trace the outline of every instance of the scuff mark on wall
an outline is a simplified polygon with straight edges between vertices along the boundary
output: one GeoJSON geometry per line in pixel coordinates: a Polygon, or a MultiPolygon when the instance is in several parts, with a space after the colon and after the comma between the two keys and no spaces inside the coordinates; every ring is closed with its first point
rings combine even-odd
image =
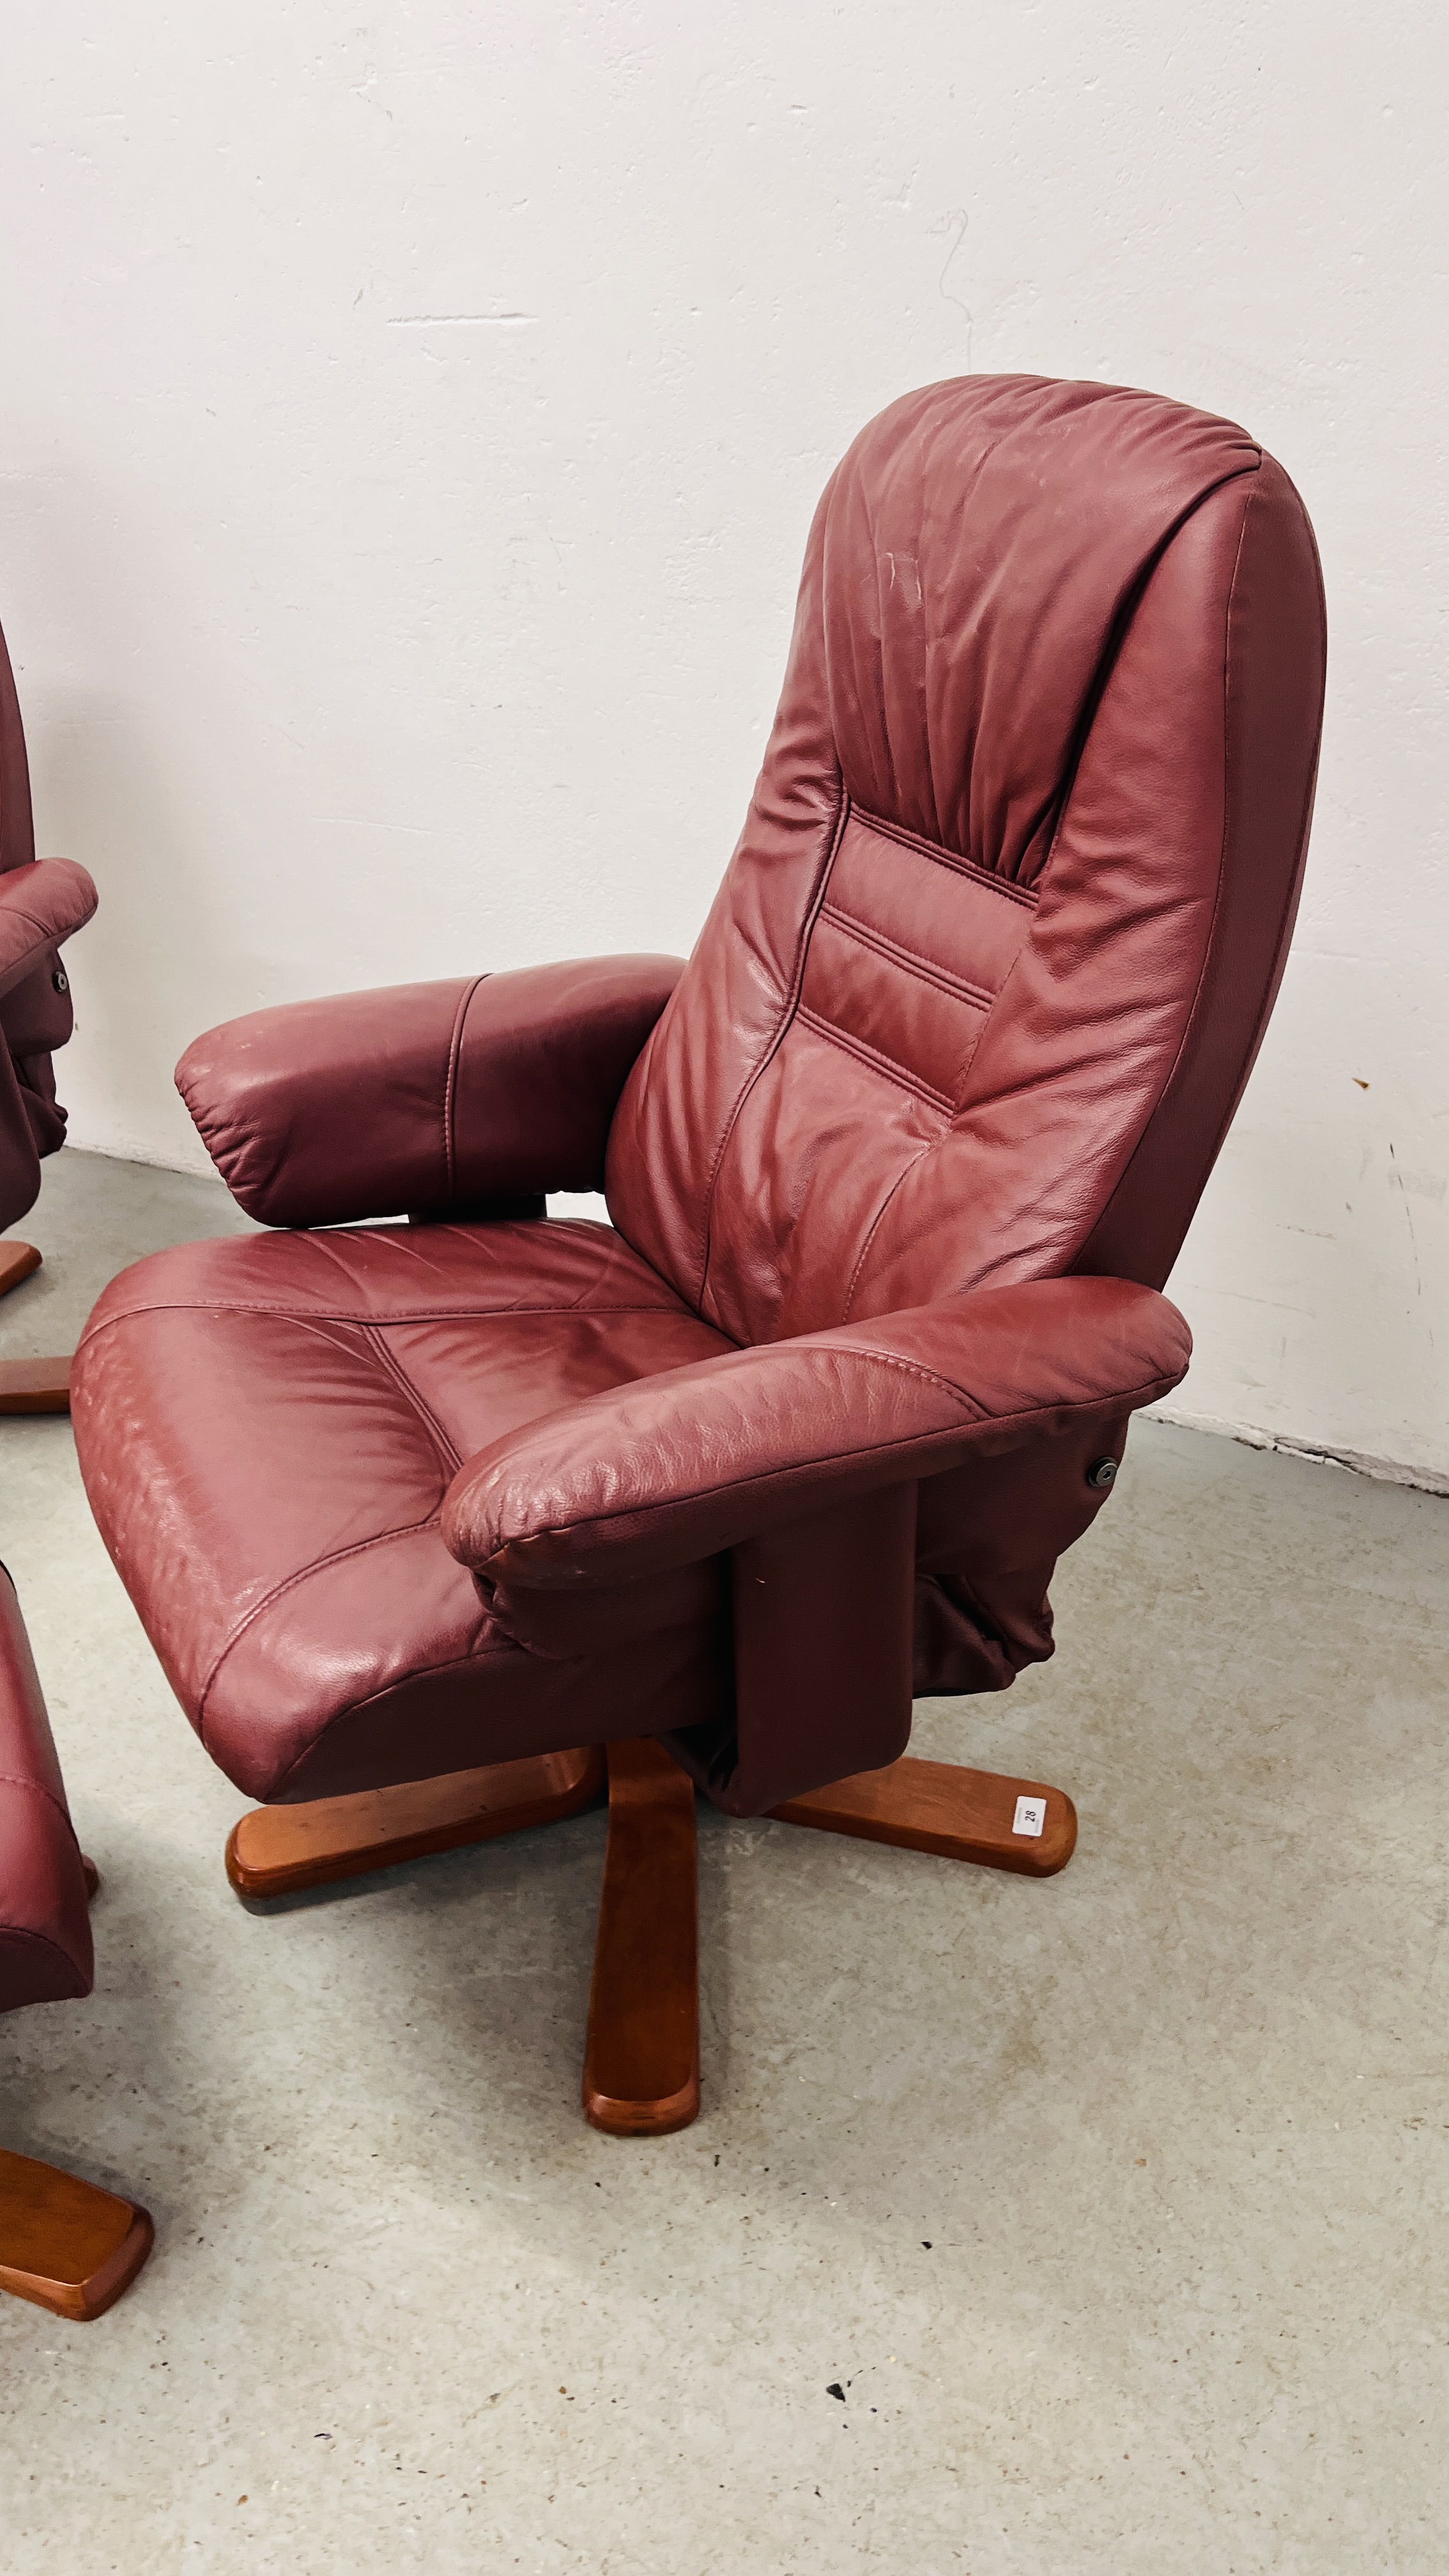
{"type": "Polygon", "coordinates": [[[1391,1183],[1397,1186],[1407,1221],[1416,1285],[1416,1296],[1422,1298],[1423,1285],[1418,1253],[1417,1240],[1403,1177],[1399,1170],[1393,1144],[1389,1139],[1388,1150],[1391,1167],[1391,1183]]]}
{"type": "Polygon", "coordinates": [[[958,208],[941,213],[929,228],[934,238],[949,237],[950,243],[938,278],[938,292],[944,300],[955,305],[965,318],[967,331],[964,372],[971,373],[974,320],[972,310],[946,282],[962,248],[969,225],[969,213],[964,209],[958,208]]]}

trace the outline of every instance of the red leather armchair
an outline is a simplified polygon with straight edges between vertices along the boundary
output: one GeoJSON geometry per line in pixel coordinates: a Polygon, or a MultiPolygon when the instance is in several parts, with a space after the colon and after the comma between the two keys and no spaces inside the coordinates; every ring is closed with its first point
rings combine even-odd
{"type": "Polygon", "coordinates": [[[1282,971],[1306,850],[1323,690],[1324,616],[1312,531],[1288,478],[1242,430],[1140,392],[1011,377],[954,381],[904,398],[864,430],[832,478],[813,523],[781,707],[742,837],[692,960],[617,958],[264,1011],[196,1041],[177,1072],[192,1115],[241,1205],[282,1232],[170,1251],[124,1274],[98,1304],[76,1365],[76,1439],[95,1516],[180,1700],[213,1757],[262,1806],[231,1838],[232,1881],[256,1896],[563,1813],[594,1795],[608,1747],[610,1828],[584,2083],[588,2117],[619,2132],[678,2127],[698,2106],[692,1783],[721,1806],[1044,1874],[1070,1857],[1076,1817],[1061,1791],[905,1758],[914,1694],[999,1689],[1051,1650],[1050,1571],[1110,1493],[1132,1412],[1179,1382],[1188,1330],[1159,1293],[1247,1077],[1282,971]],[[613,1224],[542,1222],[547,1190],[604,1187],[613,1224]]]}
{"type": "MultiPolygon", "coordinates": [[[[41,1691],[12,1583],[0,1566],[0,2011],[89,1995],[94,1974],[88,1911],[96,1875],[77,1847],[41,1691]]],[[[133,2281],[152,2244],[153,2229],[146,2211],[55,2168],[0,2149],[0,2288],[68,2317],[87,2322],[103,2313],[133,2281]]]]}
{"type": "MultiPolygon", "coordinates": [[[[73,861],[35,858],[28,766],[19,706],[4,637],[0,633],[0,1231],[26,1215],[40,1190],[40,1161],[63,1144],[67,1115],[56,1099],[51,1056],[72,1034],[73,1015],[68,978],[60,960],[60,945],[92,917],[97,895],[89,874],[73,861]]],[[[67,1403],[68,1359],[0,1363],[0,1413],[64,1410],[67,1403]]],[[[14,1240],[0,1243],[0,1296],[41,1266],[36,1248],[14,1240]]]]}

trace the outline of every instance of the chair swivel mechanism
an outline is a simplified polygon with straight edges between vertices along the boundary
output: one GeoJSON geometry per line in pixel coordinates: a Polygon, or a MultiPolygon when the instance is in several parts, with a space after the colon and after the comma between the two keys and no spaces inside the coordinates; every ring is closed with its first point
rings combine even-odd
{"type": "MultiPolygon", "coordinates": [[[[88,1907],[99,1877],[76,1843],[43,1699],[13,1585],[0,1566],[0,2013],[31,2004],[83,1997],[93,1988],[93,1953],[88,1907]]],[[[104,2313],[133,2281],[154,2241],[150,2216],[127,2200],[37,2160],[0,2149],[0,2288],[75,2321],[89,2321],[104,2313]]]]}
{"type": "Polygon", "coordinates": [[[1325,666],[1321,584],[1307,515],[1285,473],[1239,428],[1142,393],[1085,383],[969,378],[908,395],[867,426],[830,480],[811,529],[782,701],[740,841],[692,958],[619,957],[344,996],[252,1014],[194,1042],[177,1071],[183,1097],[238,1202],[276,1231],[163,1252],[113,1282],[89,1322],[74,1372],[76,1442],[95,1517],[174,1689],[212,1758],[255,1800],[227,1850],[233,1885],[260,1897],[567,1814],[608,1788],[609,1822],[583,2077],[587,2118],[621,2134],[680,2128],[699,2107],[693,1802],[1041,1875],[1069,1858],[1077,1820],[1060,1790],[907,1757],[914,1695],[997,1691],[1051,1652],[1050,1574],[1109,1496],[1132,1415],[1182,1378],[1188,1329],[1160,1293],[1255,1056],[1285,960],[1309,829],[1325,666]],[[601,1187],[612,1223],[547,1220],[544,1193],[601,1187]]]}
{"type": "MultiPolygon", "coordinates": [[[[60,945],[92,917],[97,901],[93,880],[79,864],[63,859],[36,860],[28,767],[19,705],[4,637],[0,633],[0,1231],[21,1219],[34,1204],[41,1184],[40,1161],[65,1142],[66,1113],[56,1100],[51,1055],[72,1035],[73,1015],[68,978],[60,960],[60,945]]],[[[64,1411],[68,1404],[69,1357],[0,1362],[0,1414],[64,1411]]],[[[41,1267],[41,1253],[28,1243],[0,1239],[0,1297],[41,1267]]]]}

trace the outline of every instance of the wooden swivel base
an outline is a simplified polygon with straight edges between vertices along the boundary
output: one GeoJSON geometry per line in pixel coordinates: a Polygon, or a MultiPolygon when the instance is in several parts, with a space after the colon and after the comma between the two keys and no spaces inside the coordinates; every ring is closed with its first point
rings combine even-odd
{"type": "MultiPolygon", "coordinates": [[[[69,1411],[69,1381],[71,1361],[68,1356],[0,1362],[0,1415],[63,1413],[69,1411]]],[[[0,1240],[0,1297],[15,1287],[42,1265],[38,1249],[13,1239],[0,1240]]]]}
{"type": "MultiPolygon", "coordinates": [[[[50,2165],[0,2149],[0,2292],[8,2292],[74,2321],[94,2321],[116,2302],[141,2270],[154,2240],[153,2222],[146,2210],[50,2165]]],[[[88,1896],[94,1897],[100,1880],[89,1859],[83,1861],[88,1896]]]]}
{"type": "MultiPolygon", "coordinates": [[[[591,2125],[614,2136],[662,2135],[691,2124],[700,2108],[695,1803],[693,1785],[659,1743],[639,1738],[607,1747],[609,1818],[583,2074],[583,2109],[591,2125]]],[[[235,1826],[225,1852],[228,1877],[242,1896],[263,1899],[338,1880],[573,1814],[596,1799],[604,1782],[605,1755],[593,1748],[514,1762],[401,1787],[301,1806],[254,1809],[235,1826]]],[[[908,1758],[793,1800],[772,1811],[780,1821],[1036,1877],[1052,1876],[1070,1859],[1078,1833],[1075,1809],[1066,1794],[1042,1784],[908,1758]]]]}

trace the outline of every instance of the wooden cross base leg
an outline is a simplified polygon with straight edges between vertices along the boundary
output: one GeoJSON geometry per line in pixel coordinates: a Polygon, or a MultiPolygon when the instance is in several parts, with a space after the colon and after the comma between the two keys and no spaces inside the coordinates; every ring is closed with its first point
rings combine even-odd
{"type": "MultiPolygon", "coordinates": [[[[593,2126],[619,2136],[658,2135],[686,2127],[699,2111],[696,1842],[693,1790],[662,1747],[645,1739],[609,1747],[609,1829],[592,1986],[583,2087],[584,2113],[593,2126]]],[[[1054,1875],[1069,1860],[1078,1833],[1075,1809],[1065,1794],[1040,1784],[905,1757],[879,1772],[857,1776],[773,1810],[776,1819],[1034,1876],[1054,1875]]]]}
{"type": "Polygon", "coordinates": [[[621,2136],[664,2135],[692,2124],[700,2108],[696,1834],[694,1785],[657,1742],[637,1738],[608,1747],[609,1823],[592,1981],[582,2091],[585,2116],[600,2131],[621,2136]]]}
{"type": "MultiPolygon", "coordinates": [[[[0,1415],[69,1412],[70,1355],[0,1362],[0,1415]]],[[[34,1247],[12,1239],[0,1241],[0,1297],[17,1286],[41,1266],[41,1255],[34,1247]]]]}
{"type": "Polygon", "coordinates": [[[0,1416],[68,1413],[70,1409],[70,1387],[71,1355],[0,1362],[0,1416]]]}
{"type": "MultiPolygon", "coordinates": [[[[641,1740],[611,1747],[608,1762],[610,1815],[584,2083],[586,2117],[601,2128],[628,2135],[660,2134],[691,2122],[699,2106],[694,1790],[684,1774],[655,1742],[641,1740]]],[[[592,1747],[489,1766],[437,1779],[301,1805],[258,1808],[241,1817],[226,1845],[226,1870],[233,1888],[248,1900],[264,1900],[339,1881],[569,1816],[596,1801],[605,1781],[605,1753],[592,1747]]]]}
{"type": "Polygon", "coordinates": [[[246,1899],[265,1899],[335,1882],[571,1816],[597,1799],[604,1781],[604,1756],[597,1747],[481,1767],[429,1780],[298,1805],[257,1808],[242,1817],[227,1840],[225,1862],[231,1886],[246,1899]]]}
{"type": "Polygon", "coordinates": [[[1051,1876],[1067,1865],[1077,1840],[1078,1820],[1070,1797],[1044,1784],[906,1756],[877,1771],[857,1775],[785,1803],[771,1811],[776,1820],[1035,1877],[1051,1876]]]}

